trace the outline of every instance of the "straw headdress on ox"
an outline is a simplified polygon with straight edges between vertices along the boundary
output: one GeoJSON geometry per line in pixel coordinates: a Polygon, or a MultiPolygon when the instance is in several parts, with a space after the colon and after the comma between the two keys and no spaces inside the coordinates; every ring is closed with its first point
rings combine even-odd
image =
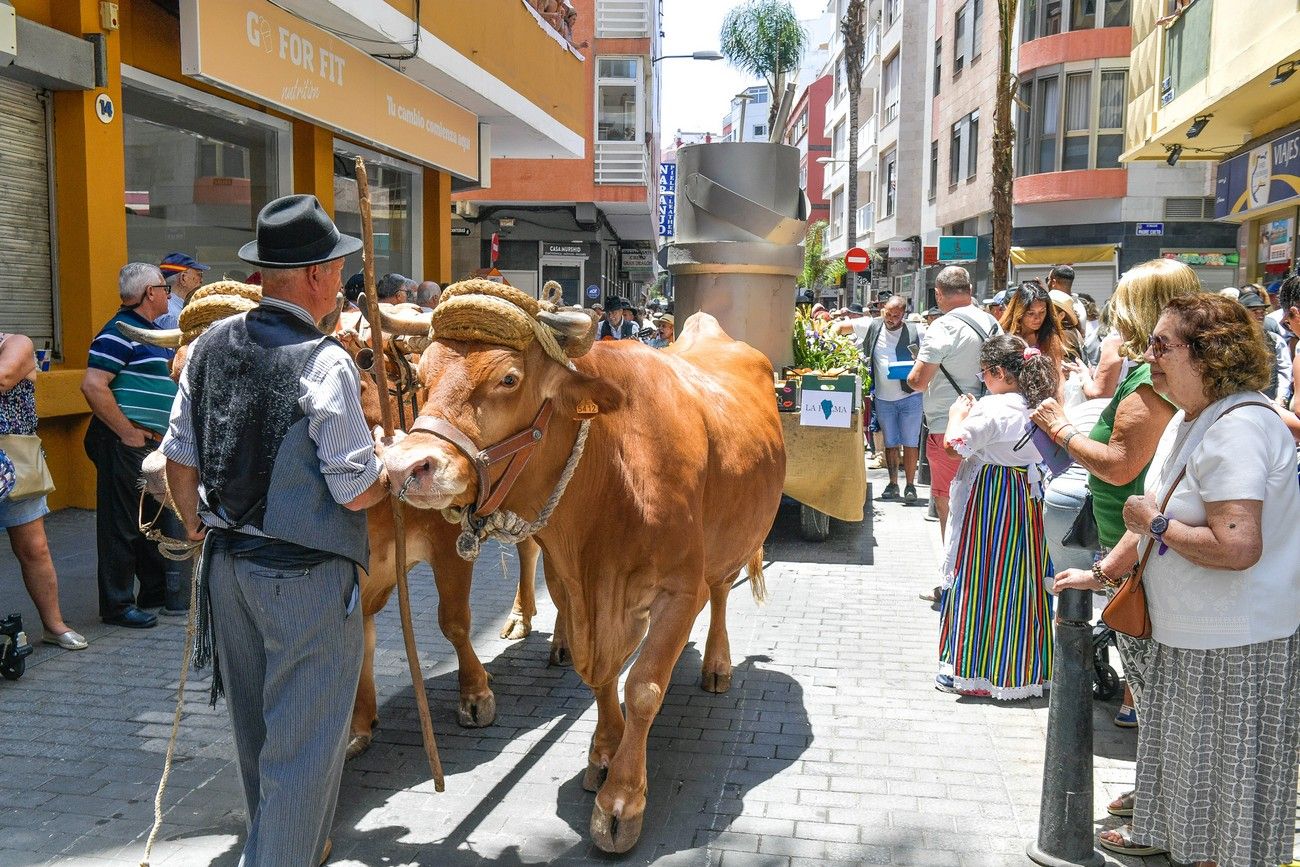
{"type": "Polygon", "coordinates": [[[570,359],[583,355],[590,349],[594,340],[594,319],[582,310],[557,308],[550,302],[540,302],[518,289],[488,280],[476,278],[455,283],[444,290],[440,303],[431,313],[418,317],[383,316],[385,330],[400,334],[426,334],[434,338],[488,343],[523,351],[535,338],[550,357],[560,363],[572,368],[570,359]]]}
{"type": "Polygon", "coordinates": [[[121,322],[117,323],[118,330],[129,339],[148,344],[173,348],[190,344],[210,326],[219,320],[256,308],[262,297],[260,287],[229,280],[224,280],[202,286],[191,294],[179,316],[179,329],[143,329],[121,322]]]}

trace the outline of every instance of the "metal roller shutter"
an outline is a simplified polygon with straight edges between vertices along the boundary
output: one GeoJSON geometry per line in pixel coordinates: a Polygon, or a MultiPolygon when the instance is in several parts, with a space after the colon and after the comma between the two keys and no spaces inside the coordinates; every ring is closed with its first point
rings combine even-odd
{"type": "MultiPolygon", "coordinates": [[[[1117,280],[1113,263],[1075,264],[1075,279],[1071,290],[1076,294],[1089,294],[1100,307],[1113,293],[1117,280]]],[[[1026,265],[1015,268],[1015,279],[1021,281],[1037,278],[1046,283],[1051,266],[1026,265]]]]}
{"type": "Polygon", "coordinates": [[[54,314],[51,247],[50,194],[48,167],[46,95],[27,85],[0,77],[0,160],[0,177],[4,178],[4,207],[0,209],[0,331],[27,334],[38,347],[54,346],[54,314]]]}

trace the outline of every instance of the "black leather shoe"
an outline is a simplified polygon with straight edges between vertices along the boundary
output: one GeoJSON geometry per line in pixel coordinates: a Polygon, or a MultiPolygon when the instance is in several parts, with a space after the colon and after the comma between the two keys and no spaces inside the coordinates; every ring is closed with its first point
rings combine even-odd
{"type": "Polygon", "coordinates": [[[154,627],[157,622],[157,617],[134,606],[129,606],[118,616],[111,618],[103,618],[103,622],[123,627],[141,629],[154,627]]]}

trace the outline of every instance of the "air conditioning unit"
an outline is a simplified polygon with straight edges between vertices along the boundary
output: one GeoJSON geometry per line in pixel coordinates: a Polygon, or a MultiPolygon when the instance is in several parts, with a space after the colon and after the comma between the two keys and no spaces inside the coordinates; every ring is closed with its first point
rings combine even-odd
{"type": "Polygon", "coordinates": [[[479,205],[475,203],[467,201],[454,201],[454,212],[456,216],[468,219],[477,219],[479,215],[479,205]]]}

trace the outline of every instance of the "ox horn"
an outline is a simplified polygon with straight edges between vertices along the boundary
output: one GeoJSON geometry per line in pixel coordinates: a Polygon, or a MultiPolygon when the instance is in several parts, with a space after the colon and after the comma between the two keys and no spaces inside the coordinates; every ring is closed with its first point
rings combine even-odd
{"type": "Polygon", "coordinates": [[[174,349],[181,346],[183,333],[181,329],[145,329],[120,321],[115,324],[120,333],[130,340],[160,347],[174,349]]]}
{"type": "Polygon", "coordinates": [[[386,312],[381,308],[380,312],[381,326],[386,333],[399,335],[426,336],[430,333],[432,322],[432,312],[417,315],[409,314],[404,315],[386,312]]]}
{"type": "Polygon", "coordinates": [[[593,320],[586,312],[570,310],[553,312],[539,311],[537,315],[537,319],[563,336],[572,339],[580,339],[593,329],[593,320]]]}

